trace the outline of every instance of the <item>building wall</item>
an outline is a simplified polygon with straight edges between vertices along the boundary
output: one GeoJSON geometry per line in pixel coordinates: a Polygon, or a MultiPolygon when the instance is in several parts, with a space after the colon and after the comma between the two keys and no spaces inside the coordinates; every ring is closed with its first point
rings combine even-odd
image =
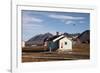
{"type": "Polygon", "coordinates": [[[49,41],[48,44],[48,49],[51,50],[49,49],[54,50],[55,50],[59,48],[59,44],[60,43],[56,42],[49,41]]]}
{"type": "Polygon", "coordinates": [[[66,37],[62,39],[59,41],[59,50],[72,50],[72,41],[70,40],[66,37]]]}

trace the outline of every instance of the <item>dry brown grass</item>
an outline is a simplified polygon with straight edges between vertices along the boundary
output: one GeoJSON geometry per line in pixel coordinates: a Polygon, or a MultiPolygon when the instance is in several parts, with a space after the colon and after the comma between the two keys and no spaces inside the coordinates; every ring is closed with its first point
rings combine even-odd
{"type": "Polygon", "coordinates": [[[79,45],[74,45],[73,48],[73,52],[77,52],[87,54],[89,55],[90,53],[90,45],[88,44],[77,44],[79,45]]]}
{"type": "MultiPolygon", "coordinates": [[[[36,48],[31,47],[33,48],[29,51],[31,51],[31,52],[27,52],[27,51],[22,53],[22,62],[39,62],[48,61],[52,61],[67,60],[74,60],[85,59],[89,59],[90,57],[90,49],[89,44],[82,44],[78,45],[74,45],[72,51],[65,51],[61,52],[55,51],[50,52],[46,51],[38,52],[34,52],[38,49],[38,50],[42,50],[45,48],[43,47],[34,47],[36,48]],[[35,50],[35,51],[33,51],[33,53],[31,50],[35,50]]],[[[28,47],[26,48],[26,49],[28,49],[28,47]]],[[[25,51],[25,47],[24,49],[25,51]]]]}
{"type": "Polygon", "coordinates": [[[40,51],[44,51],[48,50],[47,47],[48,46],[30,46],[32,47],[28,46],[26,47],[22,47],[22,52],[31,52],[40,51]]]}

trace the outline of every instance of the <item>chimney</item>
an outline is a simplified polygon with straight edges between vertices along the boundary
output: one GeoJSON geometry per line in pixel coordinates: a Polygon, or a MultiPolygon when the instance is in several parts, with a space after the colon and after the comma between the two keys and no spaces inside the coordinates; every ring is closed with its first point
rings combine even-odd
{"type": "Polygon", "coordinates": [[[59,32],[56,32],[56,35],[59,35],[59,32]]]}

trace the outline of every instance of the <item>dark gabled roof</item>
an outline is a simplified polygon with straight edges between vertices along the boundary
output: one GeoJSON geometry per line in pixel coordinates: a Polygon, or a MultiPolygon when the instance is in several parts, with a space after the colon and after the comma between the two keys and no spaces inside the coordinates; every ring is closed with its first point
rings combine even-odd
{"type": "Polygon", "coordinates": [[[55,36],[48,38],[47,42],[48,41],[51,41],[55,39],[61,35],[55,35],[55,36]]]}
{"type": "Polygon", "coordinates": [[[62,34],[62,35],[56,35],[56,36],[54,36],[48,39],[48,41],[52,41],[55,40],[56,38],[60,37],[57,41],[59,41],[61,39],[65,37],[68,37],[62,34]],[[62,36],[61,38],[60,36],[62,36]],[[63,35],[63,36],[62,36],[63,35]]]}
{"type": "MultiPolygon", "coordinates": [[[[51,41],[57,38],[62,35],[66,36],[64,37],[72,38],[72,36],[68,33],[64,33],[60,35],[56,35],[48,39],[48,41],[51,41]]],[[[61,39],[62,39],[62,38],[61,37],[61,39]]]]}

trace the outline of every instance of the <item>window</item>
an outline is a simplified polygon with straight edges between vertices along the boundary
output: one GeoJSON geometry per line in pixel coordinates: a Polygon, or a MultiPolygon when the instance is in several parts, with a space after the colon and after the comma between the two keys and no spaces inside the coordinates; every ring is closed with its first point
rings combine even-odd
{"type": "Polygon", "coordinates": [[[67,45],[67,42],[65,42],[65,45],[67,45]]]}

